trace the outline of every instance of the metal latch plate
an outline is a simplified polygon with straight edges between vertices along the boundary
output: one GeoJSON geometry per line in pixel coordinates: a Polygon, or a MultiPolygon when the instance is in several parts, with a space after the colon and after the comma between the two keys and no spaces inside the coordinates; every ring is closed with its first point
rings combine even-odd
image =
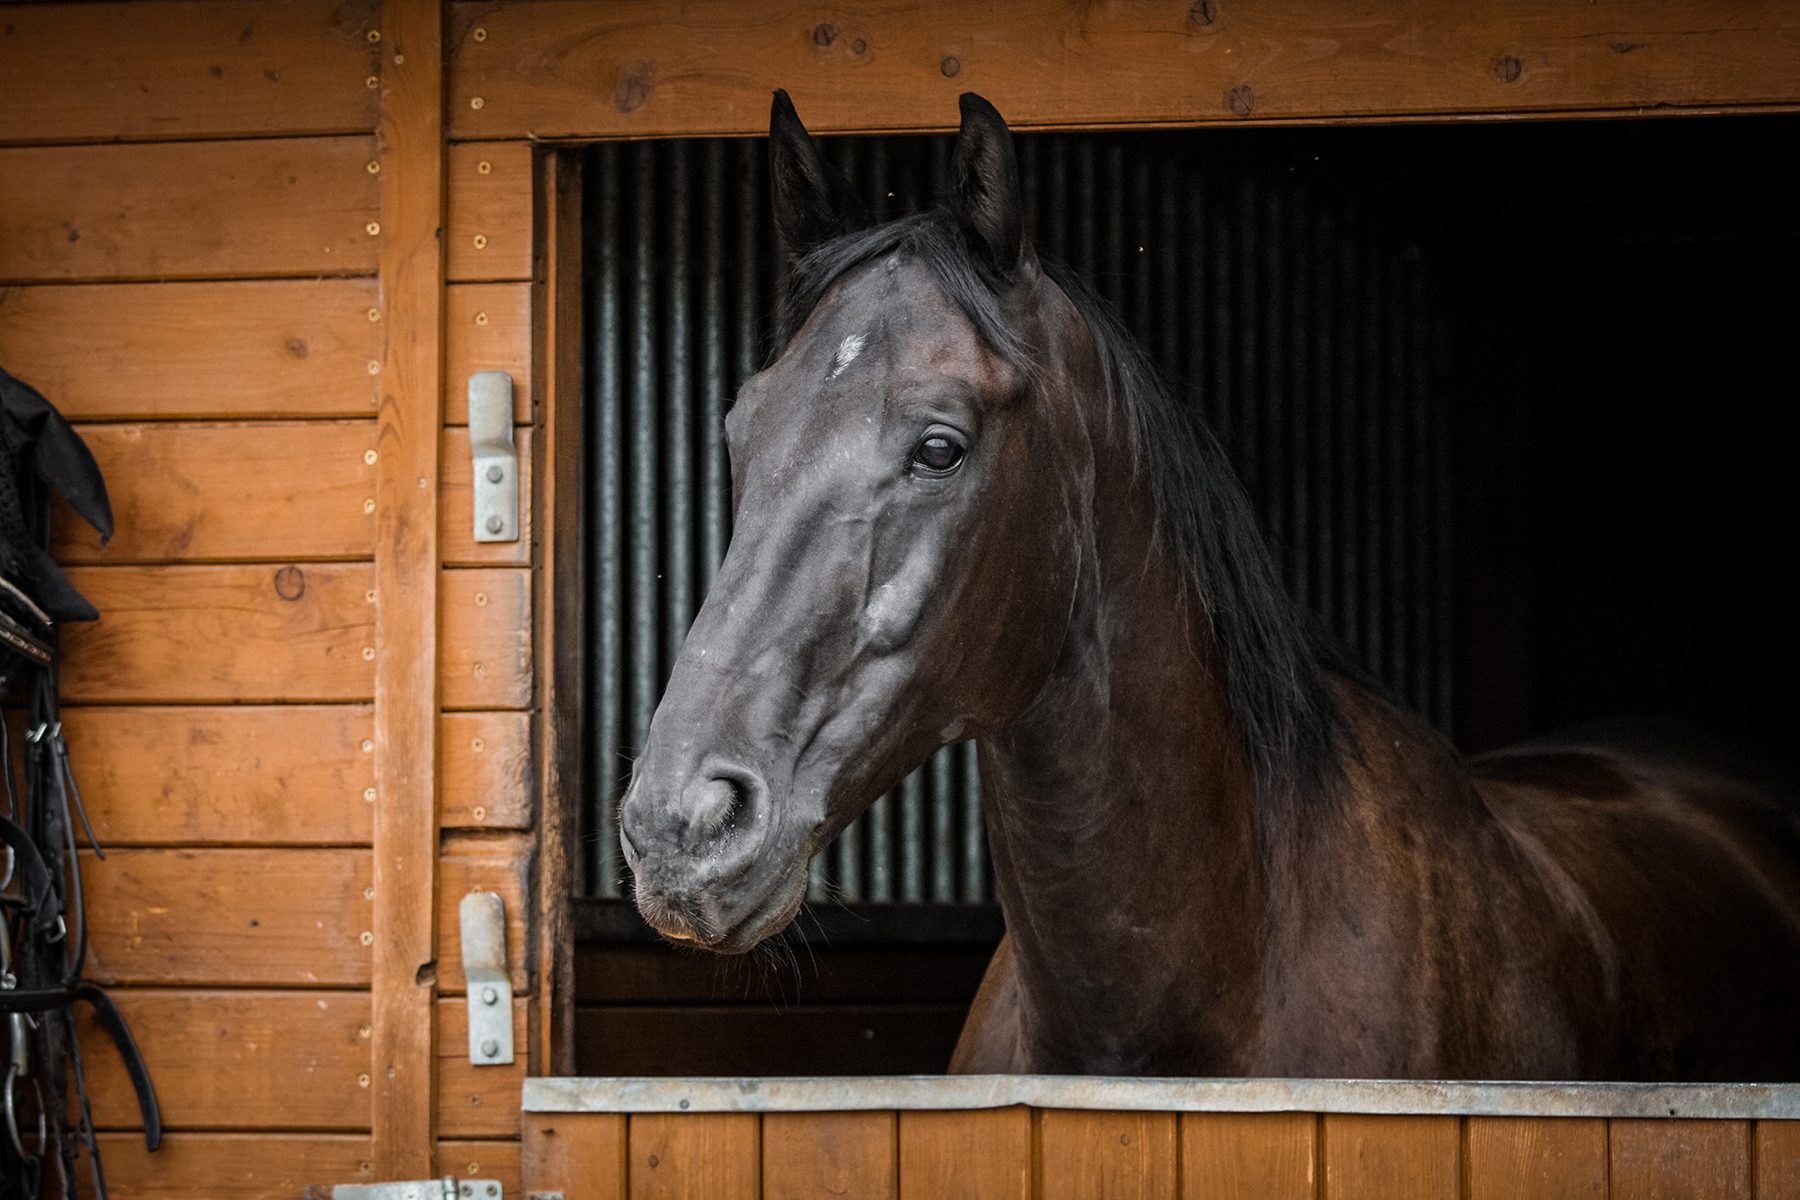
{"type": "Polygon", "coordinates": [[[519,540],[519,479],[517,453],[513,433],[513,383],[509,373],[501,371],[472,372],[468,381],[469,429],[473,474],[473,538],[478,543],[514,542],[519,540]]]}
{"type": "Polygon", "coordinates": [[[368,1184],[340,1184],[327,1188],[307,1188],[307,1200],[502,1200],[502,1187],[498,1180],[478,1179],[460,1180],[448,1176],[440,1179],[388,1182],[368,1184]]]}
{"type": "Polygon", "coordinates": [[[476,1066],[510,1064],[514,1061],[512,996],[507,968],[504,902],[499,895],[487,892],[473,892],[463,897],[460,907],[461,945],[467,993],[469,1061],[476,1066]]]}

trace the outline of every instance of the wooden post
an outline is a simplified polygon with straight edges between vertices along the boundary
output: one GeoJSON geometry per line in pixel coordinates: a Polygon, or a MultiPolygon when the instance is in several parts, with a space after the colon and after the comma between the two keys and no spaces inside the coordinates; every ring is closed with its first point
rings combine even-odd
{"type": "Polygon", "coordinates": [[[377,41],[381,53],[379,137],[381,326],[385,334],[382,354],[377,467],[375,740],[377,795],[373,835],[375,900],[372,987],[372,1142],[376,1179],[432,1177],[436,1134],[434,917],[439,833],[436,790],[439,411],[442,374],[443,221],[445,205],[442,0],[384,0],[377,41]]]}

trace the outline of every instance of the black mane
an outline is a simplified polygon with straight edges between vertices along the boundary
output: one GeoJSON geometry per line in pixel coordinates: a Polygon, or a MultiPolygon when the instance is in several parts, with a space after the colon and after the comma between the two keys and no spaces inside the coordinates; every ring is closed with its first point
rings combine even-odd
{"type": "MultiPolygon", "coordinates": [[[[1058,264],[1044,266],[1089,326],[1103,367],[1111,404],[1126,417],[1140,462],[1150,475],[1161,537],[1185,565],[1193,592],[1203,606],[1222,654],[1227,696],[1260,794],[1268,801],[1308,794],[1338,775],[1341,718],[1315,646],[1279,577],[1245,494],[1220,445],[1189,404],[1183,405],[1117,318],[1072,272],[1058,264]]],[[[999,296],[983,275],[955,221],[939,209],[850,233],[822,244],[795,262],[781,314],[781,343],[792,338],[835,280],[870,259],[897,253],[922,266],[992,349],[1029,376],[1038,370],[1037,356],[1007,321],[999,296]]]]}

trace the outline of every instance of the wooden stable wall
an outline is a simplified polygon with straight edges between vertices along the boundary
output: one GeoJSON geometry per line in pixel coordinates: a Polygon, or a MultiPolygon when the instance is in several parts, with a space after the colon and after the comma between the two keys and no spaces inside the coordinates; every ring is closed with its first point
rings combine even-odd
{"type": "Polygon", "coordinates": [[[567,1200],[741,1200],[851,1197],[857,1200],[1086,1200],[1096,1196],[1146,1200],[1503,1200],[1650,1200],[1662,1197],[1786,1200],[1800,1193],[1800,1122],[1772,1121],[1096,1111],[1010,1107],[976,1111],[561,1114],[527,1114],[525,1184],[532,1192],[559,1192],[567,1200]]]}
{"type": "Polygon", "coordinates": [[[515,372],[522,449],[533,452],[531,150],[447,158],[441,126],[441,14],[436,4],[360,0],[150,0],[132,4],[0,4],[0,364],[39,388],[79,425],[108,477],[119,530],[107,547],[72,522],[57,528],[57,550],[104,619],[66,633],[65,718],[77,774],[107,860],[84,856],[94,977],[112,985],[152,1068],[170,1133],[162,1153],[145,1155],[127,1083],[102,1038],[89,1044],[96,1118],[115,1195],[293,1196],[301,1185],[452,1173],[517,1181],[518,1086],[537,1053],[536,972],[526,928],[533,880],[534,684],[532,532],[518,544],[474,545],[463,377],[478,365],[515,372]],[[475,888],[499,892],[507,904],[519,1057],[513,1067],[470,1067],[456,917],[459,897],[475,888]],[[463,244],[444,253],[446,206],[463,244]]]}
{"type": "MultiPolygon", "coordinates": [[[[519,1182],[520,1078],[558,1065],[568,942],[554,926],[572,796],[559,772],[572,713],[550,704],[580,656],[576,638],[550,636],[570,579],[578,344],[574,185],[533,139],[761,132],[770,88],[786,85],[816,129],[946,129],[962,89],[983,90],[1022,126],[1055,127],[1794,109],[1800,102],[1800,11],[1774,0],[1717,6],[1702,0],[1433,0],[1365,13],[1315,2],[860,4],[485,3],[423,0],[154,0],[0,4],[0,360],[77,420],[107,470],[120,520],[110,547],[63,527],[57,546],[105,618],[67,635],[66,722],[82,787],[109,859],[87,862],[95,975],[113,984],[155,1072],[170,1134],[162,1155],[144,1156],[118,1065],[97,1041],[90,1062],[115,1195],[291,1196],[298,1185],[457,1173],[519,1182]],[[521,444],[534,468],[525,542],[473,544],[463,383],[480,368],[514,372],[521,444]],[[513,1068],[470,1068],[454,919],[460,895],[479,887],[506,897],[521,1056],[513,1068]]],[[[755,1119],[715,1127],[767,1173],[755,1119]]],[[[1177,1143],[1176,1125],[1137,1117],[1157,1155],[1177,1143]]]]}

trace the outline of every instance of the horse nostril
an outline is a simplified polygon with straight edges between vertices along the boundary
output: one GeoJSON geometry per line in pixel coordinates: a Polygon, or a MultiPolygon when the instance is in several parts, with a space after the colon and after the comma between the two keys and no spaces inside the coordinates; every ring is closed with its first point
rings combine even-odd
{"type": "Polygon", "coordinates": [[[748,801],[748,791],[740,780],[727,777],[713,777],[701,781],[693,792],[692,813],[694,827],[707,841],[725,837],[735,826],[748,801]]]}

